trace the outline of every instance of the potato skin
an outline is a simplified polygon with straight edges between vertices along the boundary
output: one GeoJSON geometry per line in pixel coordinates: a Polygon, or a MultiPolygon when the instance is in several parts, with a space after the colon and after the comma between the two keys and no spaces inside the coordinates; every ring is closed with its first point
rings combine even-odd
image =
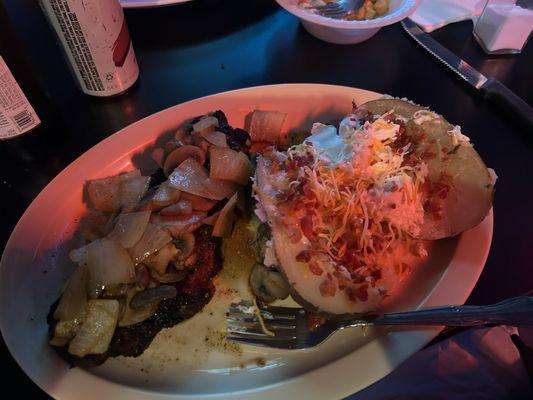
{"type": "Polygon", "coordinates": [[[433,188],[445,186],[448,188],[445,196],[441,195],[438,201],[442,211],[438,217],[431,209],[431,203],[436,196],[431,193],[426,193],[425,204],[429,206],[425,213],[423,225],[420,234],[416,235],[416,239],[434,240],[457,235],[464,231],[476,226],[484,219],[492,207],[494,188],[494,183],[488,169],[479,155],[469,142],[463,141],[456,141],[450,132],[455,127],[442,117],[432,112],[431,119],[419,124],[415,123],[413,116],[416,112],[423,110],[429,112],[428,108],[419,106],[408,101],[396,99],[380,99],[365,103],[358,107],[359,111],[365,110],[375,115],[381,115],[393,109],[394,116],[404,118],[405,133],[406,138],[414,150],[414,154],[422,158],[428,167],[427,187],[433,188]]]}

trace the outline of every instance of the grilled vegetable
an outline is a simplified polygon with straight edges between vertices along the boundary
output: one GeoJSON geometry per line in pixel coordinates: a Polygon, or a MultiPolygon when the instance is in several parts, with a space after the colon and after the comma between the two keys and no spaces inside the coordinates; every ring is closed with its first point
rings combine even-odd
{"type": "Polygon", "coordinates": [[[108,285],[131,283],[134,281],[135,277],[134,265],[127,250],[113,240],[107,239],[101,239],[93,242],[86,246],[87,256],[87,264],[89,272],[90,281],[90,285],[97,288],[102,288],[108,285]]]}
{"type": "Polygon", "coordinates": [[[267,111],[255,110],[251,115],[249,131],[253,142],[262,142],[277,143],[280,137],[281,131],[287,114],[276,111],[267,111]]]}
{"type": "Polygon", "coordinates": [[[256,263],[252,269],[249,280],[252,291],[256,297],[264,302],[269,303],[277,299],[285,299],[289,294],[289,285],[282,275],[275,269],[266,267],[262,264],[256,263]]]}
{"type": "Polygon", "coordinates": [[[112,339],[119,315],[119,302],[116,300],[88,300],[86,312],[86,317],[79,331],[70,343],[68,350],[71,354],[82,357],[88,354],[101,354],[106,352],[112,339]]]}
{"type": "Polygon", "coordinates": [[[241,152],[237,152],[227,147],[210,146],[210,174],[211,178],[234,182],[245,186],[253,174],[253,168],[248,156],[241,152]]]}
{"type": "Polygon", "coordinates": [[[140,212],[124,213],[119,215],[116,220],[114,230],[107,236],[114,240],[124,247],[129,248],[139,241],[143,234],[149,221],[150,211],[142,211],[140,212]]]}
{"type": "Polygon", "coordinates": [[[169,176],[175,168],[181,164],[184,161],[189,158],[195,159],[200,165],[204,164],[206,157],[206,152],[199,147],[191,145],[185,145],[176,148],[170,153],[166,157],[164,161],[163,168],[165,175],[169,176]]]}
{"type": "Polygon", "coordinates": [[[144,233],[140,240],[130,249],[131,258],[135,265],[139,264],[156,252],[172,241],[172,237],[167,232],[156,225],[149,222],[144,233]]]}
{"type": "Polygon", "coordinates": [[[114,211],[125,205],[138,202],[147,191],[150,178],[141,176],[139,169],[120,175],[106,178],[93,180],[88,182],[87,190],[89,197],[94,209],[109,212],[114,211]]]}

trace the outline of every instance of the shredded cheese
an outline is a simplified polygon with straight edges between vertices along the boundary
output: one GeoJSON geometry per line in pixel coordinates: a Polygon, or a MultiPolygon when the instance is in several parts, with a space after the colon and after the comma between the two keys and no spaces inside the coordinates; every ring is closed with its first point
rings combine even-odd
{"type": "MultiPolygon", "coordinates": [[[[406,145],[401,148],[394,147],[399,126],[385,120],[383,116],[358,128],[354,125],[344,124],[343,129],[343,141],[349,150],[349,157],[324,157],[320,145],[332,141],[321,131],[321,141],[315,140],[312,144],[308,142],[289,148],[287,160],[292,162],[310,154],[312,158],[306,158],[306,163],[295,171],[296,177],[288,186],[294,195],[292,201],[302,202],[312,219],[313,231],[317,239],[313,246],[342,265],[349,251],[354,252],[362,265],[375,267],[384,259],[395,241],[406,246],[405,231],[414,232],[422,221],[423,213],[420,191],[428,170],[422,166],[415,168],[404,163],[411,146],[406,145]],[[307,194],[298,193],[299,186],[307,187],[307,194]]],[[[397,260],[399,274],[405,273],[401,260],[397,260]]],[[[287,213],[291,213],[291,206],[287,205],[287,213]]]]}
{"type": "Polygon", "coordinates": [[[256,316],[259,322],[261,329],[265,335],[270,336],[275,336],[275,333],[268,329],[265,324],[264,320],[262,316],[255,297],[254,296],[253,301],[254,313],[256,316]]]}

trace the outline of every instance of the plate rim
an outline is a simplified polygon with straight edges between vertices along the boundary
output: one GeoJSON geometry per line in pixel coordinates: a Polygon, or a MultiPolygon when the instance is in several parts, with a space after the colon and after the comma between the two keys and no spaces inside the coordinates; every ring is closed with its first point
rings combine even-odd
{"type": "MultiPolygon", "coordinates": [[[[326,395],[340,398],[351,395],[384,377],[438,334],[440,328],[414,330],[409,332],[393,332],[371,341],[355,351],[311,371],[258,388],[214,394],[171,394],[163,392],[148,391],[135,387],[127,386],[84,372],[94,382],[102,385],[101,390],[108,394],[120,394],[122,398],[135,399],[145,398],[162,399],[219,398],[246,399],[263,398],[267,395],[274,396],[302,395],[302,388],[307,388],[306,396],[311,399],[326,395]],[[362,351],[372,351],[386,345],[386,341],[395,340],[402,340],[403,336],[417,342],[407,350],[403,349],[401,355],[396,354],[395,359],[387,363],[379,363],[381,369],[386,369],[366,382],[345,384],[326,394],[322,392],[325,388],[308,385],[310,382],[317,381],[317,376],[323,375],[334,366],[338,367],[350,362],[351,356],[362,351]]],[[[375,95],[381,95],[369,90],[338,85],[307,83],[262,85],[216,93],[186,101],[149,115],[123,128],[97,143],[74,160],[47,184],[29,205],[20,218],[7,241],[0,262],[0,273],[4,267],[6,255],[12,246],[13,241],[24,220],[36,206],[44,191],[68,173],[74,165],[84,161],[88,155],[116,140],[135,125],[141,124],[147,119],[155,118],[175,107],[184,106],[193,102],[201,102],[217,96],[276,89],[291,89],[304,88],[316,90],[318,89],[334,91],[360,91],[375,95]]],[[[493,232],[493,209],[479,226],[486,231],[479,249],[479,264],[467,283],[463,283],[460,299],[461,304],[468,298],[482,272],[489,253],[493,232]]],[[[33,382],[50,395],[60,394],[44,382],[34,379],[33,371],[28,371],[28,367],[20,364],[5,338],[2,320],[0,319],[1,333],[9,351],[19,366],[33,382]]],[[[420,306],[427,305],[439,298],[438,292],[442,281],[452,272],[447,268],[420,306]]],[[[334,377],[328,374],[328,378],[349,380],[336,373],[334,377]]]]}

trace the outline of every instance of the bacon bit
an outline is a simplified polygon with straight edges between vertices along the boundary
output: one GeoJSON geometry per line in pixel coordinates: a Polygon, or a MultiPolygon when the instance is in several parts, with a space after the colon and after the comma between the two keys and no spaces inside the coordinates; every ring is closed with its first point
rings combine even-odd
{"type": "Polygon", "coordinates": [[[428,160],[436,158],[437,154],[433,152],[428,149],[429,150],[425,150],[420,156],[421,159],[424,160],[428,160]]]}
{"type": "Polygon", "coordinates": [[[337,283],[339,290],[343,290],[350,286],[352,283],[352,281],[339,272],[335,272],[334,274],[337,279],[337,283]]]}
{"type": "Polygon", "coordinates": [[[437,199],[432,199],[430,200],[425,202],[424,205],[424,210],[432,215],[432,216],[435,220],[439,220],[443,219],[444,215],[443,210],[443,202],[437,199]]]}
{"type": "Polygon", "coordinates": [[[314,314],[309,314],[308,313],[306,323],[307,321],[307,329],[311,332],[315,331],[318,327],[322,325],[326,322],[326,318],[325,317],[314,314]]]}
{"type": "Polygon", "coordinates": [[[382,274],[381,270],[377,269],[375,271],[374,269],[371,273],[372,278],[376,281],[381,279],[382,278],[382,274]]]}
{"type": "Polygon", "coordinates": [[[441,151],[443,152],[441,153],[447,154],[448,153],[448,149],[446,147],[442,147],[441,151]]]}
{"type": "Polygon", "coordinates": [[[445,199],[448,195],[450,189],[449,185],[442,182],[435,182],[433,185],[433,192],[441,199],[445,199]]]}
{"type": "Polygon", "coordinates": [[[346,267],[349,272],[353,272],[359,268],[361,267],[361,263],[357,254],[355,251],[347,251],[342,259],[345,264],[346,267]]]}
{"type": "Polygon", "coordinates": [[[308,250],[304,250],[302,251],[296,255],[296,261],[301,262],[309,262],[311,258],[311,255],[309,251],[308,250]]]}
{"type": "Polygon", "coordinates": [[[328,277],[328,278],[324,279],[320,285],[319,284],[319,289],[322,296],[325,297],[332,297],[335,295],[336,291],[336,287],[335,283],[332,279],[328,277]]]}
{"type": "Polygon", "coordinates": [[[308,240],[313,241],[315,237],[314,235],[313,228],[313,223],[312,219],[310,215],[307,215],[301,219],[300,222],[300,227],[302,231],[302,233],[306,236],[308,240]]]}
{"type": "Polygon", "coordinates": [[[418,257],[422,258],[427,256],[428,254],[422,242],[414,242],[414,243],[410,245],[409,249],[410,253],[418,257]]]}
{"type": "Polygon", "coordinates": [[[301,241],[302,235],[300,229],[292,229],[288,232],[290,232],[290,242],[293,244],[299,243],[301,241]]]}
{"type": "Polygon", "coordinates": [[[367,290],[369,286],[367,285],[369,284],[364,284],[360,286],[356,288],[357,287],[349,287],[347,290],[348,297],[350,301],[355,302],[360,301],[364,302],[368,300],[368,294],[367,290]]]}
{"type": "Polygon", "coordinates": [[[351,275],[352,282],[357,283],[363,283],[365,280],[365,276],[357,272],[352,272],[351,275]]]}
{"type": "Polygon", "coordinates": [[[323,274],[323,270],[316,261],[312,261],[308,263],[311,273],[313,273],[315,275],[320,276],[323,274]]]}

